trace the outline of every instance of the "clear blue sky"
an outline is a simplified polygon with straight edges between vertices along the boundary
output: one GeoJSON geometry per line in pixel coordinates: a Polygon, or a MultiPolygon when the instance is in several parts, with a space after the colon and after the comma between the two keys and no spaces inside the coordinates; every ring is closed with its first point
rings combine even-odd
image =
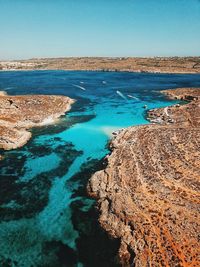
{"type": "Polygon", "coordinates": [[[182,56],[196,55],[200,56],[200,0],[85,0],[0,0],[0,59],[14,59],[38,57],[81,56],[182,56]]]}

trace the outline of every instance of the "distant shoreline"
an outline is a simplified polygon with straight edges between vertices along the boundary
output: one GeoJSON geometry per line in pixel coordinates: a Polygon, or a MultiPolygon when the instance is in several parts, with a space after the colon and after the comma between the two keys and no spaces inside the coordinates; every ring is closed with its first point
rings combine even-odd
{"type": "Polygon", "coordinates": [[[44,70],[52,70],[75,71],[91,71],[114,72],[125,72],[146,73],[183,74],[191,74],[200,73],[200,57],[166,57],[142,58],[124,57],[120,58],[100,57],[81,57],[75,58],[46,58],[36,59],[22,60],[4,61],[0,61],[0,71],[19,71],[44,70]]]}
{"type": "Polygon", "coordinates": [[[35,71],[59,71],[80,72],[108,72],[129,73],[133,73],[150,74],[200,74],[200,72],[162,72],[144,71],[136,71],[120,70],[114,71],[116,70],[104,70],[98,69],[94,70],[90,69],[92,70],[85,69],[81,70],[74,69],[9,69],[5,70],[0,70],[0,74],[2,72],[15,72],[20,71],[18,72],[35,71]]]}

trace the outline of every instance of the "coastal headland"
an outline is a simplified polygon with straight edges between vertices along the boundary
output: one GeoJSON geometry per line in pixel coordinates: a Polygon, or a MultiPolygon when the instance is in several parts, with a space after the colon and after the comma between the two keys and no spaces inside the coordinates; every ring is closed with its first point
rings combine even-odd
{"type": "Polygon", "coordinates": [[[0,70],[74,70],[97,71],[125,71],[132,72],[167,73],[200,73],[200,57],[151,57],[147,58],[143,57],[64,57],[62,58],[35,58],[27,60],[0,61],[0,70]]]}
{"type": "Polygon", "coordinates": [[[97,172],[92,176],[88,184],[88,191],[91,196],[97,199],[97,206],[99,210],[99,221],[101,226],[112,237],[120,240],[120,246],[118,254],[122,266],[148,267],[167,266],[173,267],[178,266],[200,266],[200,245],[199,241],[200,221],[200,108],[200,88],[180,88],[182,89],[166,90],[162,92],[169,97],[187,101],[187,104],[177,104],[171,107],[155,109],[148,112],[148,118],[152,123],[148,125],[127,128],[119,132],[110,143],[111,154],[106,157],[107,165],[105,169],[97,172]]]}
{"type": "Polygon", "coordinates": [[[27,143],[31,136],[30,128],[41,126],[53,123],[53,122],[70,109],[71,104],[75,101],[65,96],[43,95],[25,95],[15,96],[7,95],[6,93],[1,91],[0,94],[0,148],[6,150],[15,149],[20,147],[27,143]]]}

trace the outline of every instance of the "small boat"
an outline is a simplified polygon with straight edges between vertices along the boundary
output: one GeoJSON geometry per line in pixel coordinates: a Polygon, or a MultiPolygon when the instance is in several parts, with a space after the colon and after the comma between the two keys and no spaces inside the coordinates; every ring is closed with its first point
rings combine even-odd
{"type": "Polygon", "coordinates": [[[123,93],[118,90],[115,92],[122,98],[126,100],[128,99],[125,97],[123,93]]]}

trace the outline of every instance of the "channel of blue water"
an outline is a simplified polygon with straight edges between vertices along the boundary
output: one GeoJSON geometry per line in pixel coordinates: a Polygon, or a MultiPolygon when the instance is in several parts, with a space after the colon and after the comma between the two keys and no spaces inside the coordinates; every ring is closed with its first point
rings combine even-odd
{"type": "MultiPolygon", "coordinates": [[[[87,259],[81,256],[84,252],[84,247],[80,246],[82,235],[79,229],[84,229],[85,220],[82,221],[82,228],[77,227],[73,218],[89,211],[94,202],[86,196],[78,193],[83,185],[82,179],[88,166],[93,166],[109,153],[108,144],[113,131],[135,125],[147,124],[148,122],[145,117],[147,109],[164,107],[178,102],[169,100],[159,92],[165,89],[183,87],[200,87],[200,75],[125,73],[111,72],[35,71],[10,72],[0,72],[0,90],[4,90],[9,94],[47,94],[66,95],[76,100],[71,110],[54,125],[32,130],[33,134],[32,140],[22,148],[13,151],[3,152],[5,159],[0,162],[0,215],[0,266],[7,266],[88,266],[92,266],[87,259]],[[73,207],[77,203],[81,203],[80,213],[76,213],[73,207]],[[78,178],[74,179],[78,173],[78,178]]],[[[101,256],[94,258],[93,266],[99,266],[101,260],[101,256]]],[[[90,238],[90,232],[86,233],[90,238]]]]}

